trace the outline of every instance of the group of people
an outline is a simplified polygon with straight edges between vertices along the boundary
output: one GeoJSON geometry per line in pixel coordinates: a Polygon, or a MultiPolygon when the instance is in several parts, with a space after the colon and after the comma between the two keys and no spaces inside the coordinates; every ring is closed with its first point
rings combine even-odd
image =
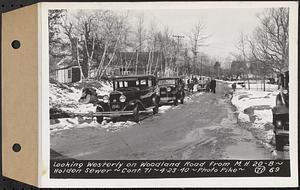
{"type": "MultiPolygon", "coordinates": [[[[216,93],[216,81],[213,77],[211,80],[208,78],[207,79],[205,85],[206,92],[211,92],[216,93]]],[[[200,78],[199,80],[195,77],[192,77],[191,81],[190,79],[187,80],[187,84],[189,92],[193,92],[194,85],[199,83],[197,82],[200,81],[200,78]]]]}

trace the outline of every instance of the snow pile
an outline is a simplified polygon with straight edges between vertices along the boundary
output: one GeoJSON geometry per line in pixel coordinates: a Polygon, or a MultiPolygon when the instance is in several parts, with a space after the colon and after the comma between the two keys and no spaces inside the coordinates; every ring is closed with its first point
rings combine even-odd
{"type": "Polygon", "coordinates": [[[237,108],[238,120],[241,125],[248,128],[262,143],[266,145],[266,147],[270,147],[271,141],[274,135],[272,121],[272,109],[275,105],[276,96],[278,93],[278,91],[269,92],[243,89],[239,89],[233,93],[232,104],[237,108]]]}
{"type": "Polygon", "coordinates": [[[131,121],[125,121],[113,123],[112,121],[108,122],[105,120],[104,120],[101,125],[98,126],[105,129],[109,132],[116,132],[121,129],[126,128],[128,128],[138,123],[131,121]]]}
{"type": "Polygon", "coordinates": [[[248,115],[242,112],[240,112],[238,116],[239,121],[244,122],[250,122],[250,119],[248,115]]]}
{"type": "Polygon", "coordinates": [[[275,99],[278,92],[272,92],[274,93],[261,91],[241,90],[237,90],[234,94],[233,92],[232,104],[236,106],[238,110],[243,112],[246,108],[252,107],[255,106],[259,106],[274,107],[275,105],[275,99]]]}
{"type": "Polygon", "coordinates": [[[50,133],[55,132],[63,130],[66,130],[74,128],[92,127],[94,121],[92,119],[80,118],[77,117],[73,118],[63,118],[55,120],[55,123],[50,125],[50,133]]]}
{"type": "Polygon", "coordinates": [[[105,119],[101,124],[97,123],[97,122],[95,118],[77,117],[74,118],[69,118],[59,119],[55,121],[57,122],[51,125],[50,124],[50,129],[51,133],[74,128],[78,128],[93,127],[106,129],[106,131],[111,132],[115,132],[124,128],[128,128],[138,123],[130,121],[112,122],[113,121],[107,122],[105,119]]]}
{"type": "Polygon", "coordinates": [[[83,113],[94,112],[96,108],[93,104],[87,104],[81,103],[78,101],[80,98],[82,94],[82,89],[85,87],[89,87],[93,86],[97,86],[91,88],[95,88],[98,95],[103,95],[108,94],[112,90],[110,85],[108,84],[110,83],[102,82],[89,81],[84,83],[64,84],[56,82],[53,82],[49,84],[49,104],[50,108],[54,108],[59,109],[63,111],[75,113],[83,113]]]}
{"type": "Polygon", "coordinates": [[[164,105],[160,107],[159,108],[159,113],[164,113],[172,107],[171,105],[164,105]]]}

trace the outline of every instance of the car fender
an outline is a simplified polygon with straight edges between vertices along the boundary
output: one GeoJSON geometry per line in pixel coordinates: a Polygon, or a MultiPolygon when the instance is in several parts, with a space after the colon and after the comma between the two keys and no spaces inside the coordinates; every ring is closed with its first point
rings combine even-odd
{"type": "Polygon", "coordinates": [[[127,105],[125,106],[124,110],[125,110],[129,107],[136,107],[134,106],[139,105],[139,108],[145,109],[145,107],[142,102],[141,100],[137,99],[129,101],[127,105]]]}
{"type": "Polygon", "coordinates": [[[96,104],[97,107],[101,107],[103,111],[108,111],[109,109],[109,105],[101,101],[96,104]]]}

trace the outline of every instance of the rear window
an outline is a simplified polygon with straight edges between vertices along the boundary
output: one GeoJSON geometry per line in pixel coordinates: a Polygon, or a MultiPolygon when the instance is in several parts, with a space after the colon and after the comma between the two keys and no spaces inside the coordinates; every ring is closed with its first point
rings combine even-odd
{"type": "Polygon", "coordinates": [[[176,80],[174,79],[168,79],[164,80],[159,80],[158,83],[160,85],[168,84],[172,84],[175,85],[176,84],[176,80]]]}

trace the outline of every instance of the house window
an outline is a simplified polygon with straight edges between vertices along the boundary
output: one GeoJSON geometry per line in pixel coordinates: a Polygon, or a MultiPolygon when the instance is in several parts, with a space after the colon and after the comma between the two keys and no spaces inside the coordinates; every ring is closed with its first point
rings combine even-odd
{"type": "Polygon", "coordinates": [[[73,70],[68,70],[68,78],[70,79],[71,78],[71,74],[73,73],[71,73],[72,71],[73,70]]]}

